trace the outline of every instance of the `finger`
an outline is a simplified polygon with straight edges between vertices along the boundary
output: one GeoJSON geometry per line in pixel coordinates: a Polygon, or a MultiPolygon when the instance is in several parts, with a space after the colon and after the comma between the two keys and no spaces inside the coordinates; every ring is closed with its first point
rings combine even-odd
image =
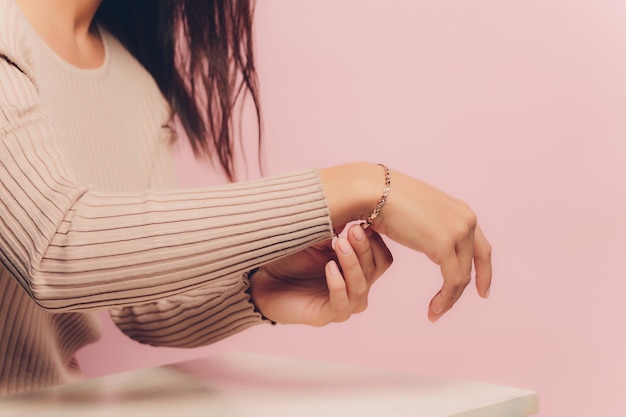
{"type": "Polygon", "coordinates": [[[369,286],[358,258],[349,241],[343,237],[337,239],[337,247],[336,251],[338,260],[342,270],[344,279],[347,287],[347,293],[352,305],[358,304],[363,296],[367,293],[369,286]]]}
{"type": "Polygon", "coordinates": [[[481,297],[486,298],[489,296],[492,277],[492,262],[491,258],[492,254],[492,250],[491,246],[485,237],[481,229],[477,227],[475,232],[474,241],[474,262],[476,273],[476,287],[478,292],[481,297]]]}
{"type": "Polygon", "coordinates": [[[432,300],[429,313],[429,317],[436,320],[443,314],[452,307],[461,296],[464,290],[471,280],[472,265],[474,256],[474,227],[467,232],[460,236],[464,237],[455,243],[453,251],[448,251],[447,256],[441,258],[440,267],[444,282],[440,291],[432,300]]]}
{"type": "Polygon", "coordinates": [[[354,250],[363,270],[366,270],[370,267],[374,268],[374,260],[371,243],[364,230],[359,224],[354,224],[348,230],[347,237],[349,242],[354,250]]]}
{"type": "MultiPolygon", "coordinates": [[[[474,258],[474,245],[475,233],[473,229],[464,239],[455,246],[455,249],[462,276],[461,275],[461,280],[467,284],[471,281],[472,266],[474,258]]],[[[458,294],[459,297],[462,294],[458,294]]]]}
{"type": "Polygon", "coordinates": [[[329,294],[329,304],[330,308],[333,312],[333,316],[335,316],[349,308],[349,299],[346,284],[340,271],[338,266],[333,259],[326,264],[325,272],[327,285],[329,294]]]}
{"type": "Polygon", "coordinates": [[[375,231],[371,228],[369,228],[364,231],[369,239],[376,268],[376,272],[375,277],[378,278],[390,267],[393,262],[393,255],[380,234],[375,231]]]}
{"type": "Polygon", "coordinates": [[[467,285],[471,282],[473,258],[474,258],[474,230],[471,230],[467,237],[457,244],[455,248],[456,253],[461,275],[459,279],[461,284],[457,286],[456,292],[453,297],[452,302],[447,309],[449,310],[458,300],[462,295],[467,285]]]}
{"type": "Polygon", "coordinates": [[[458,299],[469,282],[469,278],[466,273],[465,269],[460,262],[455,251],[451,251],[443,260],[440,265],[444,281],[440,290],[433,298],[430,303],[428,316],[431,321],[436,321],[447,311],[451,308],[458,299]]]}
{"type": "Polygon", "coordinates": [[[393,263],[393,258],[389,249],[380,235],[371,228],[364,229],[359,225],[354,225],[349,231],[347,236],[355,251],[370,287],[389,267],[393,263]]]}
{"type": "Polygon", "coordinates": [[[373,276],[376,269],[376,265],[372,246],[369,239],[366,235],[365,230],[360,225],[356,224],[350,227],[346,236],[356,255],[360,266],[369,284],[370,280],[369,277],[373,276]]]}

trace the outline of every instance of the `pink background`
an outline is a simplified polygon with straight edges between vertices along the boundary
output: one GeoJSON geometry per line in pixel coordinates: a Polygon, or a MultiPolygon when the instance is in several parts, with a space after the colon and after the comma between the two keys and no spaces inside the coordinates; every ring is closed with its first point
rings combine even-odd
{"type": "MultiPolygon", "coordinates": [[[[257,9],[258,58],[265,115],[265,157],[268,175],[307,166],[325,166],[355,160],[380,161],[425,180],[470,203],[494,247],[495,278],[490,300],[480,300],[472,287],[453,310],[436,325],[426,321],[426,306],[440,284],[439,271],[422,256],[391,244],[396,261],[386,276],[375,285],[368,311],[346,323],[319,329],[295,326],[260,326],[209,347],[193,350],[146,348],[124,338],[108,322],[106,340],[85,350],[81,356],[87,374],[92,376],[227,351],[248,351],[362,364],[371,366],[494,382],[537,390],[541,396],[542,416],[620,416],[626,377],[626,307],[622,297],[626,291],[626,3],[622,0],[463,0],[437,1],[415,0],[260,0],[257,9]]],[[[186,149],[179,148],[178,160],[182,182],[189,186],[218,182],[211,170],[194,164],[186,149]]]]}

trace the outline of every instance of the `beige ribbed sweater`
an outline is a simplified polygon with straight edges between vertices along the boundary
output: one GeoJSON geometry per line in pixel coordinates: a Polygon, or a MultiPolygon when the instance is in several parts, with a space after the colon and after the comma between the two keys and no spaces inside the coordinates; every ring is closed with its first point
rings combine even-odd
{"type": "Polygon", "coordinates": [[[103,31],[106,54],[104,66],[94,70],[80,70],[64,62],[40,40],[12,0],[0,0],[0,261],[0,394],[23,391],[73,380],[82,377],[74,356],[79,348],[100,338],[99,324],[92,310],[109,309],[118,327],[135,340],[156,345],[189,347],[210,343],[263,321],[248,298],[246,271],[332,236],[329,214],[317,172],[309,170],[261,180],[205,189],[175,190],[170,151],[169,109],[153,80],[114,38],[103,31]]]}

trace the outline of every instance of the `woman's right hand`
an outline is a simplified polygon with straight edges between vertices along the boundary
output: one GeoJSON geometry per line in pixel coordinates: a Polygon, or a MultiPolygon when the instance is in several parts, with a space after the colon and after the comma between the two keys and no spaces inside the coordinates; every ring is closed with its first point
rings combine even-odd
{"type": "MultiPolygon", "coordinates": [[[[396,171],[391,171],[391,190],[386,203],[372,225],[376,231],[401,244],[424,254],[432,261],[440,266],[443,279],[442,287],[430,302],[428,316],[431,321],[436,321],[455,304],[471,280],[472,264],[475,268],[476,284],[479,295],[487,298],[492,278],[491,247],[477,224],[476,216],[468,205],[423,182],[396,171]]],[[[381,167],[373,164],[356,163],[319,170],[327,198],[334,227],[341,228],[346,222],[357,219],[366,219],[382,195],[385,177],[381,167]]]]}

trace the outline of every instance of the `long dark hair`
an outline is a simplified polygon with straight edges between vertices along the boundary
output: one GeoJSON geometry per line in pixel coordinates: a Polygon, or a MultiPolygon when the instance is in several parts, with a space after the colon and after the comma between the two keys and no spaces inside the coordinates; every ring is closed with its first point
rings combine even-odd
{"type": "Polygon", "coordinates": [[[231,182],[235,179],[234,151],[235,146],[233,116],[238,105],[248,93],[253,101],[259,128],[259,146],[261,141],[261,118],[257,74],[255,69],[252,33],[253,0],[103,0],[96,14],[96,21],[117,37],[152,75],[184,128],[196,156],[216,157],[231,182]]]}

